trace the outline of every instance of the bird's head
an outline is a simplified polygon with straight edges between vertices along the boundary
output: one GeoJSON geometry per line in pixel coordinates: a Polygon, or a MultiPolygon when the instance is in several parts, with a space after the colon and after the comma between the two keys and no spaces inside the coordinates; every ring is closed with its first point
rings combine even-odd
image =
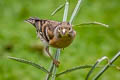
{"type": "Polygon", "coordinates": [[[36,21],[40,20],[37,18],[33,18],[31,17],[28,19],[24,21],[27,22],[35,26],[36,21]]]}
{"type": "Polygon", "coordinates": [[[67,22],[62,22],[61,24],[57,26],[56,31],[57,33],[54,34],[58,34],[59,37],[67,37],[68,36],[73,32],[72,25],[71,25],[67,22]]]}

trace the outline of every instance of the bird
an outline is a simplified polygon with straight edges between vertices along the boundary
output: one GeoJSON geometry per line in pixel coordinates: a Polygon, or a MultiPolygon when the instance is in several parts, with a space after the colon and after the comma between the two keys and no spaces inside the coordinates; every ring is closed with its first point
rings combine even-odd
{"type": "Polygon", "coordinates": [[[49,47],[51,47],[63,49],[67,47],[72,43],[75,38],[76,34],[76,32],[72,27],[72,25],[68,22],[61,22],[52,20],[42,19],[31,17],[25,20],[25,22],[27,22],[33,25],[36,29],[36,33],[38,38],[40,38],[40,39],[45,46],[45,50],[53,61],[53,63],[57,66],[59,66],[60,62],[58,60],[54,59],[50,52],[49,51],[49,47]]]}

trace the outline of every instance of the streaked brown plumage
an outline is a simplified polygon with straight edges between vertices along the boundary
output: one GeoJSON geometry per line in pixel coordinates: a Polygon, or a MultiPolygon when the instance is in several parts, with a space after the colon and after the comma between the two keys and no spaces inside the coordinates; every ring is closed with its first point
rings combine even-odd
{"type": "Polygon", "coordinates": [[[60,22],[49,20],[44,20],[37,18],[30,18],[26,20],[28,22],[32,24],[36,29],[37,35],[40,39],[45,45],[46,46],[46,50],[48,54],[53,60],[53,61],[56,65],[57,67],[59,64],[59,62],[54,59],[53,58],[49,52],[49,46],[51,46],[55,48],[64,48],[70,45],[74,39],[76,34],[76,32],[72,29],[72,25],[67,22],[60,22]]]}

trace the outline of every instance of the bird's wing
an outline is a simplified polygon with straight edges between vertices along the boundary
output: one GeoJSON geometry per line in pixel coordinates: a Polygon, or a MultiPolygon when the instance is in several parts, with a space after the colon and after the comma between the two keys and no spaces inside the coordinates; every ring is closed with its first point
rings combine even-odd
{"type": "Polygon", "coordinates": [[[38,36],[40,36],[41,39],[43,40],[43,39],[48,42],[50,42],[48,41],[54,37],[54,31],[56,27],[60,24],[60,22],[49,20],[37,20],[35,23],[36,29],[38,36]]]}

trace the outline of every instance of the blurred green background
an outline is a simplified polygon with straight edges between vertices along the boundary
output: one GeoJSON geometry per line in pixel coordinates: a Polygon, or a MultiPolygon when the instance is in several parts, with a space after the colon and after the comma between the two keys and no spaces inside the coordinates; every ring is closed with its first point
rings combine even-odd
{"type": "MultiPolygon", "coordinates": [[[[32,25],[26,23],[23,21],[31,16],[35,17],[36,16],[42,19],[50,19],[60,21],[62,21],[63,11],[63,9],[54,16],[50,16],[51,13],[61,4],[65,3],[65,0],[0,0],[0,80],[44,80],[46,75],[45,73],[31,66],[8,59],[7,56],[11,56],[25,59],[30,60],[37,63],[49,68],[51,62],[50,58],[44,55],[43,45],[42,47],[40,40],[36,38],[36,34],[35,29],[32,25]]],[[[79,24],[85,22],[90,22],[95,21],[104,23],[110,25],[109,29],[104,27],[94,25],[81,27],[75,27],[76,31],[77,31],[77,35],[74,41],[69,47],[62,51],[60,59],[61,64],[58,70],[58,72],[71,68],[75,66],[90,64],[94,64],[96,60],[102,57],[103,56],[107,56],[111,59],[120,49],[120,0],[83,0],[81,6],[80,11],[74,21],[73,24],[79,24]]],[[[84,80],[86,76],[89,69],[84,69],[86,70],[78,70],[74,72],[66,74],[57,78],[57,80],[84,80]]],[[[115,68],[111,68],[105,72],[101,77],[99,80],[119,80],[120,78],[120,71],[115,68]]],[[[75,6],[77,2],[77,0],[70,0],[70,2],[69,15],[68,17],[69,19],[75,6]]],[[[118,66],[120,66],[120,59],[118,59],[114,64],[118,66]]],[[[92,77],[96,74],[99,69],[96,69],[96,70],[91,77],[92,77]]],[[[51,52],[55,52],[55,49],[51,48],[51,52]]]]}

